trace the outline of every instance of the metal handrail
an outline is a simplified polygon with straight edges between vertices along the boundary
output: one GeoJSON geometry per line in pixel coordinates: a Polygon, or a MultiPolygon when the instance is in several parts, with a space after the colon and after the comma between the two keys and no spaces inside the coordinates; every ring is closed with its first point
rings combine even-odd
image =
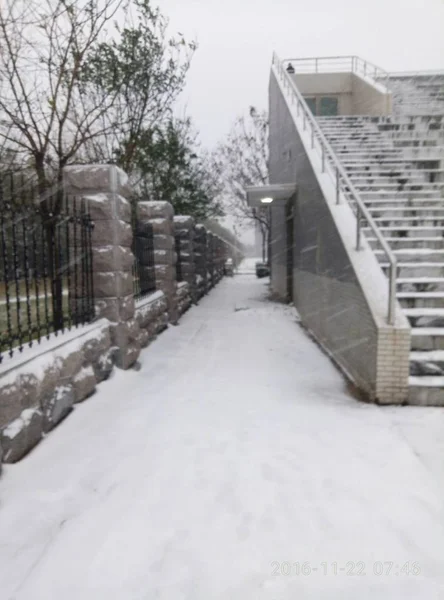
{"type": "Polygon", "coordinates": [[[307,121],[311,128],[311,147],[315,148],[315,138],[320,146],[322,165],[322,172],[326,172],[326,161],[331,162],[336,190],[336,204],[340,204],[340,194],[341,188],[346,198],[348,192],[357,207],[356,251],[361,249],[361,219],[365,218],[381,246],[390,263],[389,286],[389,295],[387,320],[390,325],[395,323],[396,303],[397,260],[364,203],[359,193],[352,183],[347,173],[334,152],[309,108],[294,82],[290,77],[276,53],[273,53],[273,59],[272,64],[284,87],[293,93],[292,103],[297,99],[297,115],[302,109],[303,124],[306,131],[307,121]]]}
{"type": "MultiPolygon", "coordinates": [[[[343,56],[316,57],[300,58],[289,58],[283,59],[283,63],[291,63],[297,73],[299,64],[305,69],[299,71],[300,74],[307,73],[319,73],[323,65],[327,67],[333,65],[333,68],[337,73],[340,68],[344,68],[353,73],[361,74],[374,80],[378,79],[383,80],[387,83],[390,76],[388,72],[379,67],[374,64],[355,55],[347,55],[343,56]]],[[[331,70],[325,72],[332,72],[331,70]]]]}

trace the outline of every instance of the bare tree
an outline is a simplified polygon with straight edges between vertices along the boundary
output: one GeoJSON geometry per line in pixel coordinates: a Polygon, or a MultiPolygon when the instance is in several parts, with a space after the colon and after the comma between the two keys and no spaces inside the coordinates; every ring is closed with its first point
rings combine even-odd
{"type": "MultiPolygon", "coordinates": [[[[113,104],[116,96],[104,90],[91,101],[89,86],[82,85],[82,71],[92,50],[107,33],[107,26],[111,24],[118,10],[124,7],[126,0],[2,0],[0,15],[0,137],[19,163],[32,167],[36,175],[39,189],[42,193],[54,179],[60,178],[63,167],[76,156],[82,146],[101,133],[101,119],[113,104]]],[[[112,124],[106,123],[107,129],[112,124]]]]}
{"type": "Polygon", "coordinates": [[[268,116],[266,112],[259,112],[255,107],[250,106],[247,119],[244,116],[237,118],[226,140],[217,147],[213,157],[214,167],[224,183],[224,194],[227,211],[232,214],[239,225],[244,227],[253,225],[259,228],[262,236],[262,251],[264,261],[266,256],[268,247],[270,228],[269,212],[266,208],[262,209],[254,209],[248,205],[244,187],[267,184],[269,180],[268,169],[268,116]]]}

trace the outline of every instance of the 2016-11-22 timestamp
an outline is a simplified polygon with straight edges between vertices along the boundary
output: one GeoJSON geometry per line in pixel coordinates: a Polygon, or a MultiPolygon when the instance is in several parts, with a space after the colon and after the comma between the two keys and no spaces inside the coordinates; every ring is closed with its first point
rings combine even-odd
{"type": "Polygon", "coordinates": [[[421,568],[418,562],[413,562],[409,561],[402,563],[396,563],[392,561],[376,561],[370,564],[360,561],[348,561],[344,563],[323,561],[317,564],[312,563],[308,561],[302,562],[291,562],[287,561],[281,562],[275,561],[271,563],[272,575],[277,576],[283,575],[284,576],[294,575],[299,576],[307,576],[318,573],[322,575],[336,575],[359,576],[365,576],[369,574],[377,576],[416,576],[421,574],[421,568]]]}

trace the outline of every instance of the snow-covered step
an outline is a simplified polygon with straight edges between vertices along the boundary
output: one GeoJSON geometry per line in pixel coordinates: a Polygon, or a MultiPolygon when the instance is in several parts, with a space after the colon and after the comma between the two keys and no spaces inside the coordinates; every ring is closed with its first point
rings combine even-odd
{"type": "Polygon", "coordinates": [[[431,292],[397,292],[397,298],[401,306],[405,308],[444,308],[444,292],[435,291],[431,292]]]}
{"type": "Polygon", "coordinates": [[[379,226],[397,227],[401,228],[417,226],[420,227],[425,227],[444,226],[443,218],[434,218],[430,216],[399,217],[392,217],[388,216],[386,217],[380,217],[374,218],[375,223],[379,226]]]}
{"type": "MultiPolygon", "coordinates": [[[[398,262],[397,266],[398,268],[398,277],[402,279],[405,278],[417,278],[415,277],[424,278],[444,278],[444,263],[422,262],[398,262]]],[[[389,263],[384,261],[379,264],[387,275],[389,268],[389,263]]]]}
{"type": "Polygon", "coordinates": [[[432,188],[415,190],[406,190],[402,189],[402,191],[379,188],[380,189],[368,190],[360,190],[360,195],[363,200],[371,200],[376,198],[389,200],[390,199],[398,197],[401,193],[403,198],[409,200],[419,198],[427,198],[436,199],[437,195],[437,190],[432,188]]]}
{"type": "MultiPolygon", "coordinates": [[[[442,237],[411,238],[403,237],[397,237],[393,238],[387,237],[385,238],[391,248],[395,250],[409,248],[419,248],[440,249],[444,249],[444,238],[442,237]]],[[[378,239],[373,237],[367,237],[367,240],[372,248],[377,249],[380,245],[378,239]]]]}
{"type": "Polygon", "coordinates": [[[428,208],[444,210],[444,203],[442,198],[410,198],[412,199],[405,198],[400,195],[399,197],[385,198],[375,197],[369,200],[366,200],[366,206],[375,207],[398,207],[403,208],[403,207],[415,209],[428,209],[428,208]]]}
{"type": "Polygon", "coordinates": [[[419,203],[416,205],[415,200],[410,201],[406,200],[402,203],[397,204],[391,200],[384,201],[373,200],[366,203],[369,212],[373,213],[380,212],[382,217],[387,212],[392,212],[397,217],[405,213],[405,216],[419,216],[430,215],[431,217],[439,219],[444,215],[444,206],[440,206],[439,204],[431,205],[427,203],[419,203]]]}
{"type": "Polygon", "coordinates": [[[439,350],[444,351],[444,327],[420,327],[411,329],[411,346],[413,351],[426,351],[439,350]]]}
{"type": "MultiPolygon", "coordinates": [[[[427,363],[436,365],[441,368],[440,365],[444,370],[444,350],[432,350],[430,351],[414,351],[410,352],[410,361],[424,364],[427,363]]],[[[444,371],[442,374],[444,375],[444,371]]]]}
{"type": "Polygon", "coordinates": [[[403,139],[396,139],[392,140],[393,145],[394,147],[413,148],[435,147],[441,145],[441,141],[440,138],[430,139],[423,139],[420,138],[416,139],[409,140],[403,139]]]}
{"type": "Polygon", "coordinates": [[[422,176],[409,177],[411,176],[396,173],[384,175],[374,175],[370,173],[360,174],[353,173],[350,177],[356,188],[357,187],[372,185],[384,188],[388,187],[392,187],[404,189],[412,186],[419,187],[431,182],[427,180],[425,172],[422,176]]]}
{"type": "Polygon", "coordinates": [[[368,209],[373,218],[379,218],[387,220],[392,219],[419,217],[425,219],[429,218],[436,221],[440,221],[444,222],[444,209],[437,208],[432,206],[418,207],[400,206],[396,207],[392,206],[386,206],[382,205],[378,206],[370,205],[368,209]]]}
{"type": "Polygon", "coordinates": [[[389,161],[385,161],[380,159],[368,158],[346,157],[348,158],[342,158],[341,163],[348,169],[354,169],[352,168],[361,169],[366,167],[373,168],[378,168],[382,166],[386,168],[399,168],[403,166],[408,166],[413,167],[415,162],[409,159],[404,158],[392,159],[389,161]]]}
{"type": "MultiPolygon", "coordinates": [[[[400,227],[396,226],[392,227],[380,227],[379,230],[385,237],[398,238],[408,238],[412,239],[425,237],[444,236],[444,225],[439,226],[419,227],[400,227]]],[[[373,231],[368,227],[364,227],[363,231],[371,237],[373,231]]]]}
{"type": "Polygon", "coordinates": [[[444,308],[434,307],[436,308],[409,308],[403,309],[403,312],[410,322],[413,327],[440,327],[442,322],[444,326],[444,308]]]}
{"type": "MultiPolygon", "coordinates": [[[[407,249],[394,250],[393,252],[398,260],[401,262],[415,262],[436,263],[440,263],[444,262],[444,249],[435,250],[437,249],[420,248],[414,249],[407,248],[407,249]]],[[[384,251],[378,249],[373,251],[375,255],[380,261],[384,261],[387,259],[384,251]]]]}
{"type": "Polygon", "coordinates": [[[444,406],[444,376],[424,376],[420,377],[410,376],[409,380],[408,403],[413,405],[434,406],[444,406]]]}
{"type": "Polygon", "coordinates": [[[366,142],[365,140],[354,140],[351,136],[346,140],[338,140],[336,141],[329,137],[331,147],[334,148],[340,152],[351,152],[361,154],[365,152],[379,154],[380,151],[389,153],[393,151],[399,154],[399,148],[396,148],[392,141],[377,143],[366,142]]]}
{"type": "Polygon", "coordinates": [[[402,292],[405,291],[444,291],[444,277],[411,277],[409,278],[405,277],[403,278],[397,278],[397,289],[402,292]]]}
{"type": "Polygon", "coordinates": [[[397,178],[401,181],[394,180],[394,178],[390,179],[383,185],[379,185],[378,182],[374,182],[370,183],[357,181],[355,186],[359,189],[365,189],[368,187],[378,187],[382,192],[389,191],[395,191],[403,193],[413,191],[419,192],[418,196],[422,195],[426,192],[433,192],[438,195],[444,187],[444,182],[412,181],[401,176],[397,178]]]}

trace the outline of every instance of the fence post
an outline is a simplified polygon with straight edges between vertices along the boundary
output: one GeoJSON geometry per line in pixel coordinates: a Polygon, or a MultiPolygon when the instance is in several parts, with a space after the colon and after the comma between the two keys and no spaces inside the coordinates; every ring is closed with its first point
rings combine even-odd
{"type": "Polygon", "coordinates": [[[177,324],[178,318],[176,296],[177,283],[176,280],[176,259],[174,229],[174,211],[173,207],[169,202],[163,201],[150,201],[146,202],[139,202],[137,206],[137,214],[138,218],[141,223],[149,223],[153,226],[154,240],[154,263],[156,286],[157,289],[163,291],[167,299],[168,307],[169,321],[173,324],[177,324]]]}
{"type": "Polygon", "coordinates": [[[194,238],[194,255],[195,261],[196,283],[198,299],[207,293],[207,232],[205,227],[201,224],[197,224],[194,229],[195,233],[194,238]]]}
{"type": "Polygon", "coordinates": [[[127,199],[130,194],[127,175],[115,165],[86,165],[65,167],[63,176],[64,186],[68,203],[73,196],[83,199],[87,203],[94,226],[92,233],[93,283],[96,302],[96,316],[108,318],[112,325],[111,329],[112,343],[115,348],[114,361],[118,367],[126,369],[134,364],[140,354],[139,329],[134,317],[135,311],[132,270],[134,258],[131,248],[133,237],[131,223],[131,206],[127,199]]]}
{"type": "Polygon", "coordinates": [[[174,216],[174,225],[176,240],[180,247],[180,261],[181,259],[180,269],[183,280],[189,284],[192,301],[196,304],[197,300],[196,275],[194,249],[194,218],[187,216],[174,216]]]}
{"type": "Polygon", "coordinates": [[[210,290],[215,285],[214,276],[214,236],[212,232],[207,232],[207,280],[208,282],[207,286],[207,290],[210,290]]]}

